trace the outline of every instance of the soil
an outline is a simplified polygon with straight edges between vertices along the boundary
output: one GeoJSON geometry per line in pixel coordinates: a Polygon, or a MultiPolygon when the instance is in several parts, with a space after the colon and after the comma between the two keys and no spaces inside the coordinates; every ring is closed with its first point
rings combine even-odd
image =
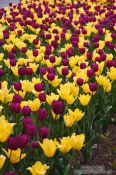
{"type": "MultiPolygon", "coordinates": [[[[81,171],[79,171],[80,173],[80,175],[92,175],[96,174],[103,175],[116,175],[116,124],[110,124],[107,131],[101,137],[98,141],[96,145],[96,149],[93,152],[91,157],[92,157],[90,161],[89,160],[86,164],[84,163],[83,163],[81,171]]],[[[73,175],[78,175],[79,173],[75,169],[73,175]]],[[[80,158],[82,159],[81,155],[80,158]]]]}

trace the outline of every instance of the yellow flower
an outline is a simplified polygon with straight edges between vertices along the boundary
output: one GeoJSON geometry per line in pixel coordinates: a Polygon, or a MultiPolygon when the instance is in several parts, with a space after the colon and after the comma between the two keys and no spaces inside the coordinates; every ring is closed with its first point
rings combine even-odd
{"type": "Polygon", "coordinates": [[[85,113],[84,113],[80,110],[77,108],[74,110],[74,112],[70,109],[68,110],[69,114],[73,116],[76,123],[77,122],[80,120],[81,120],[85,113]]]}
{"type": "Polygon", "coordinates": [[[6,158],[4,155],[0,155],[0,168],[1,170],[5,162],[6,158]]]}
{"type": "Polygon", "coordinates": [[[1,116],[0,119],[0,142],[6,142],[10,135],[13,131],[13,126],[14,128],[15,123],[9,123],[5,118],[5,116],[1,116]]]}
{"type": "Polygon", "coordinates": [[[107,74],[112,81],[116,80],[116,68],[114,68],[112,67],[108,73],[107,71],[107,74]]]}
{"type": "Polygon", "coordinates": [[[61,142],[58,146],[58,147],[63,154],[68,153],[71,149],[72,148],[71,144],[71,140],[69,136],[67,137],[63,137],[61,140],[61,142]]]}
{"type": "Polygon", "coordinates": [[[85,94],[86,93],[90,93],[90,89],[88,84],[86,82],[82,87],[82,88],[85,94]]]}
{"type": "Polygon", "coordinates": [[[73,149],[80,151],[84,145],[85,137],[85,135],[84,134],[76,135],[74,132],[71,137],[71,145],[73,149]]]}
{"type": "Polygon", "coordinates": [[[44,154],[48,157],[53,157],[55,154],[57,147],[58,143],[56,139],[52,140],[53,139],[48,140],[50,139],[44,139],[43,142],[43,144],[39,142],[39,143],[41,147],[44,152],[44,154]]]}
{"type": "Polygon", "coordinates": [[[83,94],[80,94],[79,99],[80,103],[84,106],[87,106],[91,98],[91,97],[88,93],[87,95],[83,94]]]}
{"type": "Polygon", "coordinates": [[[75,119],[73,115],[66,114],[65,116],[64,114],[64,122],[67,128],[68,127],[73,127],[71,126],[75,123],[75,119]]]}
{"type": "Polygon", "coordinates": [[[0,114],[2,112],[3,106],[0,106],[0,114]]]}
{"type": "Polygon", "coordinates": [[[13,164],[17,164],[16,163],[20,162],[20,160],[26,157],[26,153],[21,154],[21,149],[19,148],[16,150],[12,150],[8,149],[8,153],[5,149],[2,150],[6,153],[7,157],[11,160],[9,161],[13,164]]]}
{"type": "Polygon", "coordinates": [[[4,56],[4,54],[2,53],[0,53],[0,61],[2,61],[4,56]]]}
{"type": "Polygon", "coordinates": [[[58,79],[57,75],[54,80],[50,82],[53,87],[56,87],[61,83],[62,79],[60,79],[62,78],[58,79]]]}
{"type": "Polygon", "coordinates": [[[112,88],[111,84],[110,79],[106,77],[106,78],[103,79],[103,87],[105,92],[110,92],[111,90],[111,86],[112,88]]]}
{"type": "Polygon", "coordinates": [[[31,173],[33,175],[45,175],[47,170],[48,169],[50,169],[48,168],[50,167],[45,164],[43,164],[39,161],[38,161],[31,167],[27,168],[31,173]]]}
{"type": "Polygon", "coordinates": [[[58,100],[59,99],[59,95],[57,95],[53,93],[50,94],[52,95],[47,95],[46,98],[48,104],[51,105],[53,101],[54,100],[58,100]]]}

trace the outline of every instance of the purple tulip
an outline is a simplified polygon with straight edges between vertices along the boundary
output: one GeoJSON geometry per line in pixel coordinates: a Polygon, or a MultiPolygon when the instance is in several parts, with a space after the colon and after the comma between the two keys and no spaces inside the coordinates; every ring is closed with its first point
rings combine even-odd
{"type": "Polygon", "coordinates": [[[49,129],[46,127],[42,127],[44,128],[40,128],[39,131],[39,136],[42,138],[47,138],[49,134],[49,129]]]}
{"type": "Polygon", "coordinates": [[[54,113],[57,115],[61,114],[63,111],[63,102],[59,100],[56,101],[55,99],[52,103],[52,106],[51,106],[54,113]]]}
{"type": "Polygon", "coordinates": [[[47,110],[44,108],[40,108],[37,113],[37,118],[41,121],[42,121],[46,120],[47,116],[47,110]]]}

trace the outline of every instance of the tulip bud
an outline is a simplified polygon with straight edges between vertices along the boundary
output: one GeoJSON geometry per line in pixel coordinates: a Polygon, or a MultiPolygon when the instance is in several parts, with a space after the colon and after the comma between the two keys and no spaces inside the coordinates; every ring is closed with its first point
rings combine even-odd
{"type": "Polygon", "coordinates": [[[62,75],[66,76],[67,74],[68,76],[69,70],[67,67],[65,67],[63,68],[62,69],[62,75]]]}
{"type": "Polygon", "coordinates": [[[22,115],[27,116],[29,116],[31,114],[31,110],[29,106],[24,106],[22,109],[22,115]]]}
{"type": "Polygon", "coordinates": [[[55,99],[52,103],[52,108],[53,112],[57,115],[61,114],[63,111],[63,102],[59,100],[56,101],[55,99]]]}
{"type": "Polygon", "coordinates": [[[23,148],[27,147],[27,146],[29,142],[29,136],[24,134],[20,135],[19,134],[16,138],[18,146],[18,148],[23,148]]]}
{"type": "Polygon", "coordinates": [[[92,92],[95,92],[96,91],[98,87],[97,84],[93,83],[91,83],[90,82],[89,87],[92,92]]]}
{"type": "Polygon", "coordinates": [[[44,108],[40,108],[37,113],[37,116],[40,121],[42,121],[46,120],[47,116],[47,110],[44,108]]]}
{"type": "Polygon", "coordinates": [[[19,82],[14,82],[14,88],[16,91],[20,91],[22,88],[22,84],[19,82]]]}
{"type": "Polygon", "coordinates": [[[7,141],[7,145],[8,149],[15,150],[18,148],[17,141],[15,137],[10,137],[7,141]]]}
{"type": "Polygon", "coordinates": [[[40,92],[44,90],[44,84],[43,83],[39,83],[34,85],[34,89],[38,92],[40,92]]]}
{"type": "Polygon", "coordinates": [[[82,78],[78,78],[77,81],[77,85],[82,86],[84,84],[84,80],[82,78]]]}
{"type": "Polygon", "coordinates": [[[38,148],[39,146],[39,145],[38,141],[32,141],[31,144],[33,148],[38,148]]]}
{"type": "Polygon", "coordinates": [[[25,133],[31,137],[33,137],[37,135],[37,126],[36,125],[32,123],[33,124],[26,124],[25,131],[25,133]]]}
{"type": "Polygon", "coordinates": [[[39,131],[39,136],[42,138],[47,138],[49,134],[49,129],[46,127],[42,127],[44,128],[40,128],[39,131]]]}
{"type": "Polygon", "coordinates": [[[42,93],[40,93],[38,97],[40,98],[38,99],[42,102],[45,102],[46,100],[46,93],[44,92],[42,93]]]}
{"type": "Polygon", "coordinates": [[[95,72],[91,69],[92,70],[87,70],[87,75],[89,78],[93,77],[94,73],[95,72]]]}

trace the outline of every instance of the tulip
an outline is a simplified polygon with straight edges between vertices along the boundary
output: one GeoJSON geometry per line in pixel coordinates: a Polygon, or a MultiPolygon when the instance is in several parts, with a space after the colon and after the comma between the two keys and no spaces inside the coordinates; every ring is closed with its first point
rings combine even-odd
{"type": "Polygon", "coordinates": [[[22,88],[22,84],[19,82],[15,82],[14,85],[14,87],[16,91],[20,91],[22,88]]]}
{"type": "Polygon", "coordinates": [[[33,175],[45,175],[47,171],[48,168],[49,170],[49,166],[48,166],[45,164],[43,164],[39,161],[37,162],[31,167],[27,168],[31,173],[33,175]]]}
{"type": "Polygon", "coordinates": [[[38,148],[39,147],[39,143],[36,141],[32,141],[31,144],[33,148],[38,148]]]}
{"type": "Polygon", "coordinates": [[[71,144],[71,140],[69,136],[68,137],[64,137],[60,140],[61,142],[62,143],[58,144],[58,147],[63,154],[64,154],[68,153],[71,149],[72,148],[71,144]]]}
{"type": "Polygon", "coordinates": [[[49,139],[51,140],[47,139],[45,139],[44,138],[43,143],[40,143],[39,141],[40,146],[44,152],[44,153],[48,158],[49,156],[49,158],[54,156],[57,148],[58,143],[55,138],[54,140],[49,139]]]}
{"type": "Polygon", "coordinates": [[[75,122],[75,119],[73,115],[64,115],[64,122],[67,128],[68,126],[69,128],[72,127],[75,122]]]}
{"type": "Polygon", "coordinates": [[[37,113],[37,116],[40,121],[42,121],[46,120],[47,116],[47,110],[43,108],[40,108],[37,113]]]}
{"type": "Polygon", "coordinates": [[[78,78],[77,81],[77,85],[82,86],[84,84],[84,80],[82,78],[78,78]]]}
{"type": "Polygon", "coordinates": [[[17,141],[15,137],[10,137],[7,141],[7,145],[8,149],[15,150],[19,147],[18,146],[17,141]]]}
{"type": "Polygon", "coordinates": [[[96,91],[98,87],[97,84],[93,83],[91,83],[90,82],[89,87],[92,92],[95,92],[96,91]]]}
{"type": "Polygon", "coordinates": [[[0,170],[1,170],[6,160],[6,157],[4,155],[0,155],[0,170]]]}
{"type": "Polygon", "coordinates": [[[31,110],[29,106],[24,106],[22,109],[22,115],[27,116],[29,116],[31,114],[31,110]]]}
{"type": "Polygon", "coordinates": [[[37,85],[36,83],[34,87],[37,92],[39,92],[43,91],[44,87],[44,84],[42,83],[38,83],[37,85]]]}
{"type": "Polygon", "coordinates": [[[40,98],[38,99],[42,102],[45,102],[46,100],[46,93],[44,92],[42,93],[40,93],[38,97],[40,98]]]}
{"type": "Polygon", "coordinates": [[[49,129],[47,127],[43,127],[39,129],[39,136],[42,138],[47,138],[49,134],[49,129]]]}
{"type": "Polygon", "coordinates": [[[30,124],[26,124],[25,129],[25,133],[31,137],[33,137],[37,135],[37,128],[36,124],[32,124],[34,123],[30,124]]]}
{"type": "Polygon", "coordinates": [[[91,98],[91,97],[88,93],[87,95],[83,94],[84,95],[80,94],[79,99],[80,103],[84,106],[87,106],[91,98]]]}
{"type": "Polygon", "coordinates": [[[14,172],[10,171],[11,172],[6,172],[5,175],[18,175],[14,172]]]}
{"type": "Polygon", "coordinates": [[[3,150],[7,156],[9,158],[11,163],[14,164],[18,163],[19,162],[24,158],[26,157],[26,153],[21,154],[21,149],[19,148],[16,150],[12,150],[8,149],[8,153],[4,148],[3,150]]]}
{"type": "Polygon", "coordinates": [[[61,114],[63,110],[63,102],[59,100],[56,101],[55,99],[52,103],[52,108],[53,112],[57,115],[61,114]]]}
{"type": "Polygon", "coordinates": [[[16,124],[14,123],[10,123],[6,120],[4,116],[1,116],[0,119],[0,142],[6,142],[11,134],[12,134],[14,125],[16,124]]]}
{"type": "Polygon", "coordinates": [[[77,135],[74,133],[73,133],[70,139],[70,143],[73,149],[78,150],[76,151],[80,151],[84,145],[85,137],[85,135],[83,134],[77,135]]]}
{"type": "Polygon", "coordinates": [[[29,136],[28,135],[20,134],[22,135],[18,135],[16,138],[17,143],[18,147],[19,148],[23,148],[27,147],[29,140],[29,136]]]}

